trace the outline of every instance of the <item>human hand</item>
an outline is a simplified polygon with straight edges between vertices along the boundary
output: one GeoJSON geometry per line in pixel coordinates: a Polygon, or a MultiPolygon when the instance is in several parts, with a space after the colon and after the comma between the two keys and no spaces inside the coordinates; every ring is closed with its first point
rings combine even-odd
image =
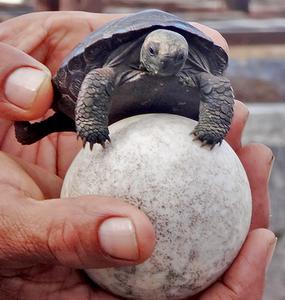
{"type": "MultiPolygon", "coordinates": [[[[108,260],[100,250],[100,245],[94,239],[101,218],[122,212],[132,220],[135,225],[141,256],[139,260],[145,259],[151,252],[154,238],[152,229],[146,218],[136,210],[115,199],[100,199],[92,197],[92,201],[88,201],[90,197],[64,201],[55,200],[38,202],[31,199],[58,198],[63,177],[71,161],[82,145],[76,141],[74,134],[66,133],[54,134],[31,146],[22,146],[16,142],[11,120],[32,120],[42,116],[50,106],[52,98],[51,76],[49,72],[39,61],[44,63],[53,74],[65,55],[91,31],[114,16],[99,15],[80,12],[38,13],[13,19],[0,25],[0,40],[26,52],[29,56],[3,45],[0,49],[2,56],[0,81],[2,89],[0,108],[0,116],[7,119],[1,121],[0,139],[2,151],[17,156],[13,158],[1,153],[2,169],[0,176],[3,188],[2,192],[9,201],[10,205],[4,215],[10,216],[11,221],[4,226],[6,230],[5,242],[0,245],[9,245],[0,252],[13,253],[12,258],[15,266],[7,265],[7,259],[3,260],[9,275],[2,275],[6,299],[14,299],[18,296],[29,299],[36,295],[41,295],[41,299],[61,295],[69,299],[77,299],[88,294],[92,298],[104,292],[91,290],[85,280],[74,268],[95,267],[103,260],[103,264],[116,265],[118,261],[108,260]],[[51,233],[57,236],[50,239],[56,241],[57,249],[48,249],[48,255],[45,248],[50,229],[58,228],[51,233]],[[22,78],[37,84],[36,88],[32,89],[28,86],[22,88],[23,83],[22,78]],[[15,234],[11,223],[15,223],[17,228],[23,228],[24,237],[15,234]],[[54,253],[61,256],[51,261],[48,256],[54,253]],[[8,75],[15,69],[18,73],[14,78],[8,75]],[[19,69],[23,66],[32,66],[33,70],[19,69]],[[20,264],[28,258],[29,265],[20,264]],[[48,173],[34,165],[47,169],[48,173]],[[86,211],[94,213],[86,216],[86,211]],[[75,232],[79,228],[83,229],[79,232],[75,232]],[[89,229],[94,229],[92,235],[89,229]]],[[[274,235],[265,229],[251,232],[240,254],[222,281],[200,295],[201,299],[212,299],[224,297],[224,299],[258,299],[257,295],[261,295],[264,275],[265,257],[274,243],[274,235]],[[252,272],[250,280],[241,273],[252,250],[256,264],[248,266],[247,272],[252,272]],[[232,279],[233,284],[227,290],[227,276],[232,279]],[[243,281],[246,277],[246,287],[243,281]]],[[[240,147],[240,137],[245,121],[245,108],[237,101],[232,128],[228,136],[228,140],[239,156],[244,165],[249,177],[253,193],[254,209],[252,228],[266,227],[268,220],[267,176],[272,155],[269,149],[259,145],[240,147]]],[[[218,44],[227,49],[227,45],[218,33],[202,25],[194,24],[214,39],[218,44]]],[[[104,294],[104,299],[111,297],[104,294]]]]}
{"type": "MultiPolygon", "coordinates": [[[[270,263],[276,244],[277,240],[273,232],[267,229],[269,222],[270,201],[269,196],[269,184],[270,175],[274,159],[272,152],[269,148],[261,144],[256,144],[242,145],[241,137],[249,115],[249,112],[245,105],[238,101],[235,101],[234,114],[230,130],[226,138],[227,141],[232,147],[240,159],[244,167],[248,177],[252,194],[253,206],[252,219],[249,233],[245,242],[236,259],[220,280],[198,295],[191,297],[191,300],[197,299],[202,300],[261,300],[264,289],[266,272],[270,263]]],[[[228,47],[226,41],[216,32],[204,26],[198,24],[200,28],[228,52],[228,47]]]]}
{"type": "Polygon", "coordinates": [[[260,144],[251,144],[242,146],[241,142],[241,138],[248,116],[248,111],[245,105],[238,101],[235,102],[234,116],[231,128],[226,139],[239,157],[244,167],[248,177],[252,193],[253,207],[252,219],[249,234],[240,252],[231,266],[222,277],[219,281],[215,283],[209,288],[198,295],[189,299],[194,300],[195,299],[204,300],[261,300],[264,289],[266,272],[271,259],[277,241],[275,235],[267,229],[269,221],[269,198],[268,183],[273,162],[273,154],[269,148],[260,144]]]}

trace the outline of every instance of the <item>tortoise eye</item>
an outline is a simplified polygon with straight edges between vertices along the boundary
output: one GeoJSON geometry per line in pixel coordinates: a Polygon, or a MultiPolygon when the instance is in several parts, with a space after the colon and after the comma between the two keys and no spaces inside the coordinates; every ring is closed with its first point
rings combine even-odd
{"type": "Polygon", "coordinates": [[[155,52],[157,52],[151,45],[148,50],[150,55],[153,56],[154,56],[158,53],[155,52]]]}

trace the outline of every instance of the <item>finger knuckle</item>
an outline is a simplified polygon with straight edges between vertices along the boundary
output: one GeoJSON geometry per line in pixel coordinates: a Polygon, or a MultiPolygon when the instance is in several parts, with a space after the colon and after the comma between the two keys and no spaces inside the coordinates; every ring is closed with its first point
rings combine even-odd
{"type": "Polygon", "coordinates": [[[59,222],[51,224],[49,228],[47,241],[48,247],[52,256],[53,256],[55,260],[61,264],[73,265],[76,264],[80,265],[84,264],[85,251],[82,242],[81,235],[78,229],[72,223],[65,219],[64,219],[59,222]]]}

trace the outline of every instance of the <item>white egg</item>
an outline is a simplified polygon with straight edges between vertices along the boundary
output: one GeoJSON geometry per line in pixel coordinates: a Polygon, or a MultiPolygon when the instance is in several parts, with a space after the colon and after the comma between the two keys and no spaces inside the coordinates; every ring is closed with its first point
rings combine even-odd
{"type": "Polygon", "coordinates": [[[196,123],[190,119],[174,115],[162,114],[148,114],[122,120],[110,126],[110,136],[113,142],[104,149],[97,144],[92,152],[87,148],[79,153],[72,164],[65,178],[62,193],[64,197],[88,194],[116,196],[125,199],[145,212],[155,227],[157,242],[152,256],[145,262],[137,266],[86,270],[87,274],[97,283],[114,294],[127,298],[152,300],[181,299],[193,295],[206,288],[220,277],[230,265],[238,253],[247,235],[250,226],[252,205],[250,188],[246,174],[240,161],[230,146],[224,140],[221,146],[216,145],[212,151],[209,147],[200,148],[200,141],[194,141],[190,134],[196,123]]]}

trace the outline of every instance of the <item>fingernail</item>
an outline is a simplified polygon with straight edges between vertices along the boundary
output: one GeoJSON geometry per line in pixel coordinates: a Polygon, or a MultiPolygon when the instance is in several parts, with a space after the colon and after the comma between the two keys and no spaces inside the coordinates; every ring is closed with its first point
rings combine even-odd
{"type": "Polygon", "coordinates": [[[274,237],[274,238],[269,246],[268,252],[266,260],[266,272],[267,272],[271,262],[275,249],[277,242],[277,237],[274,237]]]}
{"type": "Polygon", "coordinates": [[[31,107],[41,87],[46,81],[52,79],[49,73],[41,70],[29,67],[23,67],[18,69],[17,69],[12,73],[8,77],[5,84],[5,95],[8,101],[13,104],[23,109],[27,109],[31,107]]]}
{"type": "Polygon", "coordinates": [[[138,260],[139,256],[136,234],[134,226],[131,220],[127,218],[119,217],[114,217],[105,220],[101,225],[98,232],[100,245],[103,251],[109,255],[115,258],[129,260],[138,260]]]}

